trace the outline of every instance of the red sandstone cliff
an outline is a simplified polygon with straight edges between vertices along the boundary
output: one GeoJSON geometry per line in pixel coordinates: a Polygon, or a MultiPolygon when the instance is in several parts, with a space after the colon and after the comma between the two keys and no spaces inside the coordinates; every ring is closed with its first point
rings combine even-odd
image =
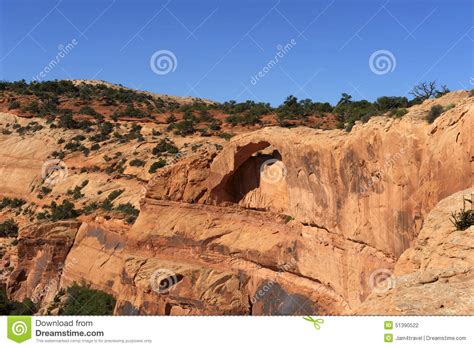
{"type": "MultiPolygon", "coordinates": [[[[457,103],[431,125],[422,119],[432,101],[413,107],[403,119],[377,117],[364,124],[357,124],[349,134],[340,130],[324,131],[302,127],[291,129],[271,127],[239,135],[227,143],[207,143],[194,152],[190,151],[152,176],[141,173],[143,179],[150,179],[145,190],[141,190],[141,182],[124,178],[113,181],[101,172],[94,173],[72,172],[66,181],[55,187],[53,193],[60,194],[88,177],[90,183],[85,192],[86,197],[94,197],[99,189],[103,195],[118,187],[127,188],[120,200],[140,203],[140,215],[131,227],[115,216],[90,215],[66,222],[29,224],[20,231],[17,251],[4,254],[4,261],[15,265],[7,280],[9,295],[15,299],[34,296],[45,308],[56,292],[76,281],[82,281],[117,297],[116,314],[294,314],[390,313],[423,314],[435,313],[422,306],[399,311],[394,303],[408,291],[410,303],[418,303],[420,294],[411,287],[396,289],[385,297],[372,295],[371,276],[379,269],[408,273],[418,269],[428,272],[431,263],[452,267],[441,262],[435,245],[422,245],[425,239],[445,241],[450,238],[461,238],[464,245],[472,244],[472,231],[446,236],[433,227],[432,216],[436,215],[447,232],[450,211],[458,208],[458,201],[443,198],[472,187],[472,138],[474,99],[465,92],[455,92],[440,98],[437,103],[457,103]],[[443,210],[428,215],[441,200],[443,210]]],[[[31,186],[38,178],[37,170],[54,144],[40,134],[25,147],[25,139],[6,139],[1,154],[2,191],[28,197],[31,186]]],[[[442,301],[451,313],[467,313],[469,298],[446,299],[442,301]]],[[[463,249],[463,266],[472,272],[472,246],[463,249]]],[[[471,286],[460,275],[456,294],[471,286]]],[[[124,146],[123,152],[150,151],[146,143],[141,149],[124,146]]],[[[70,158],[70,166],[85,166],[82,158],[70,158]]],[[[449,259],[461,251],[454,247],[444,251],[449,259]]],[[[99,158],[92,157],[86,165],[100,163],[99,158]]],[[[434,289],[434,296],[442,291],[434,289]]]]}

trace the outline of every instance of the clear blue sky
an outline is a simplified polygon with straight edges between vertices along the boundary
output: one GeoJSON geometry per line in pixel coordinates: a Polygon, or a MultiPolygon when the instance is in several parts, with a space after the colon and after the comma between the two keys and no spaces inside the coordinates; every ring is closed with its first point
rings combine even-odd
{"type": "Polygon", "coordinates": [[[437,80],[453,90],[474,88],[473,49],[473,0],[437,0],[309,1],[297,0],[289,1],[211,0],[187,1],[97,0],[93,1],[53,0],[0,0],[0,80],[31,79],[44,69],[59,52],[58,46],[74,41],[78,44],[46,74],[44,79],[100,79],[135,88],[173,95],[188,95],[206,97],[217,101],[254,99],[278,104],[288,95],[335,103],[342,92],[351,93],[355,99],[374,99],[381,95],[403,95],[419,80],[437,80]],[[155,74],[150,67],[150,57],[158,50],[169,50],[176,56],[177,64],[174,71],[164,75],[155,74]],[[378,50],[388,50],[396,60],[387,74],[374,74],[369,67],[369,57],[378,50]],[[255,84],[250,80],[274,58],[279,46],[288,44],[293,38],[295,45],[255,84]]]}

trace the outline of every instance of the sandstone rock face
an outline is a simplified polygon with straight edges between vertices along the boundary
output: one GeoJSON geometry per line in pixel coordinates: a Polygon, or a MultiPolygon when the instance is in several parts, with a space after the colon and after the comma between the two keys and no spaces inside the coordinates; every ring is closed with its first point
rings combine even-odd
{"type": "Polygon", "coordinates": [[[204,183],[207,179],[209,174],[209,166],[216,154],[215,152],[202,151],[195,155],[191,155],[184,161],[180,161],[174,164],[168,166],[158,172],[149,182],[147,191],[150,198],[188,202],[190,203],[202,201],[207,193],[207,189],[204,183]]]}
{"type": "Polygon", "coordinates": [[[22,300],[25,298],[29,298],[38,303],[47,303],[53,300],[54,296],[60,288],[60,278],[64,267],[66,259],[73,244],[80,223],[75,221],[63,221],[63,222],[40,224],[35,224],[28,226],[22,230],[19,236],[18,251],[18,263],[8,279],[7,288],[8,293],[14,300],[22,300]]]}
{"type": "Polygon", "coordinates": [[[456,230],[449,219],[451,213],[462,208],[464,198],[471,199],[474,195],[474,189],[469,189],[452,195],[444,199],[430,212],[418,237],[415,246],[405,251],[395,265],[394,274],[387,284],[384,290],[372,293],[364,303],[356,310],[356,314],[413,315],[471,315],[474,311],[474,225],[463,231],[456,230]]]}
{"type": "Polygon", "coordinates": [[[418,233],[424,217],[442,198],[472,185],[471,149],[474,109],[471,103],[465,103],[448,111],[431,126],[420,120],[376,118],[365,124],[356,125],[349,135],[342,131],[320,131],[302,127],[295,129],[269,128],[235,137],[213,161],[208,182],[210,197],[209,202],[215,204],[230,202],[246,207],[281,212],[304,224],[320,226],[347,239],[366,244],[380,251],[397,257],[407,248],[418,233]],[[273,176],[248,168],[272,159],[283,168],[273,176]],[[236,186],[235,181],[247,183],[247,187],[236,186]]]}
{"type": "MultiPolygon", "coordinates": [[[[301,314],[400,313],[405,314],[472,313],[472,248],[472,229],[462,232],[450,231],[449,212],[459,207],[459,197],[472,187],[472,154],[473,98],[456,92],[435,101],[442,104],[456,100],[456,105],[430,125],[421,119],[432,101],[416,107],[401,119],[377,117],[364,124],[356,124],[350,133],[338,130],[324,131],[307,128],[266,128],[234,137],[222,148],[210,145],[186,155],[156,172],[149,181],[146,190],[141,190],[141,181],[122,177],[116,181],[99,172],[75,173],[54,189],[53,193],[63,193],[87,178],[91,183],[83,189],[84,197],[106,198],[110,192],[120,187],[127,189],[116,201],[140,203],[140,214],[132,226],[105,214],[80,217],[80,222],[37,223],[21,230],[18,247],[18,260],[9,278],[8,292],[13,299],[37,296],[44,309],[57,290],[79,281],[114,295],[117,300],[115,314],[158,314],[162,315],[203,314],[301,314]],[[395,266],[395,275],[407,278],[386,295],[372,294],[374,274],[381,270],[391,273],[395,266]],[[419,301],[421,288],[437,298],[436,309],[430,309],[428,302],[419,301]],[[50,291],[38,295],[39,289],[54,281],[50,291]]],[[[2,163],[0,167],[7,179],[2,184],[8,192],[14,184],[13,169],[2,163]]],[[[84,158],[72,157],[66,159],[71,167],[83,163],[84,158]]],[[[89,164],[100,163],[99,154],[87,159],[89,164]]],[[[26,182],[37,180],[29,168],[26,182]]],[[[127,154],[135,154],[139,149],[126,148],[127,154]]],[[[141,146],[151,152],[151,143],[141,146]]],[[[0,160],[10,155],[2,151],[0,160]]],[[[35,152],[32,157],[44,158],[35,152]]]]}

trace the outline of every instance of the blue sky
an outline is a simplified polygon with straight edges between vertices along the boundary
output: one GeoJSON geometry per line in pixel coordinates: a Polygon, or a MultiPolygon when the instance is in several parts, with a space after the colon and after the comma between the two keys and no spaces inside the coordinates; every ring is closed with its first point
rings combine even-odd
{"type": "Polygon", "coordinates": [[[209,98],[217,101],[250,99],[278,104],[288,95],[335,103],[343,91],[358,99],[373,100],[382,95],[404,95],[420,80],[436,80],[453,90],[474,88],[473,49],[473,1],[466,0],[423,1],[419,0],[343,1],[339,0],[309,1],[298,0],[288,1],[223,1],[212,0],[190,1],[93,0],[87,1],[42,1],[0,0],[0,80],[33,79],[55,59],[57,64],[45,74],[44,79],[100,79],[139,89],[172,95],[189,95],[209,98]],[[171,51],[177,59],[172,72],[156,75],[149,60],[159,50],[171,51]],[[377,75],[369,66],[370,57],[381,50],[388,51],[388,67],[380,67],[377,75]],[[63,57],[56,58],[61,49],[75,40],[76,45],[63,57]],[[290,47],[273,65],[278,49],[293,42],[290,47]],[[251,78],[263,70],[265,74],[255,83],[251,78]]]}

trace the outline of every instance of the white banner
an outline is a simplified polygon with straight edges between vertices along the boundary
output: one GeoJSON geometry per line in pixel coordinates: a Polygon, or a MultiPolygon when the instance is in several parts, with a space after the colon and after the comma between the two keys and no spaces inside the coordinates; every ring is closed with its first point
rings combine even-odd
{"type": "Polygon", "coordinates": [[[474,346],[473,317],[317,317],[212,317],[125,317],[91,317],[81,316],[65,317],[0,317],[1,332],[0,347],[18,347],[19,342],[22,347],[51,347],[80,346],[95,347],[129,345],[135,347],[184,347],[188,346],[229,348],[256,347],[291,347],[300,346],[313,347],[334,346],[395,347],[399,346],[408,347],[458,347],[474,346]]]}

